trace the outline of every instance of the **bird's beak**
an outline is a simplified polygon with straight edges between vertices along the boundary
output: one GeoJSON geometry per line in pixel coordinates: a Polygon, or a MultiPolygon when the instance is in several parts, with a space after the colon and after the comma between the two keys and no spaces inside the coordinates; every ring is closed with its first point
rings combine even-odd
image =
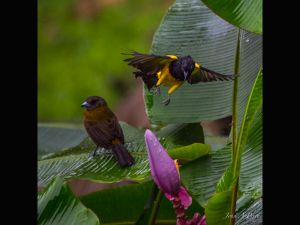
{"type": "Polygon", "coordinates": [[[195,63],[195,67],[199,69],[200,67],[201,66],[197,63],[195,63]]]}
{"type": "Polygon", "coordinates": [[[90,104],[85,101],[85,103],[84,101],[81,105],[81,107],[87,108],[90,107],[90,104]]]}

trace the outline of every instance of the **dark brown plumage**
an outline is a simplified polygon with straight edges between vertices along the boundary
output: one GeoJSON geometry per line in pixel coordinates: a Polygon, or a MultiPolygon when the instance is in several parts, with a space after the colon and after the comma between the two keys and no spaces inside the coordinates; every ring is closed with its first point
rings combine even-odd
{"type": "Polygon", "coordinates": [[[85,108],[84,117],[84,125],[87,132],[91,138],[98,147],[102,147],[107,149],[111,149],[117,160],[120,166],[130,166],[134,164],[134,160],[128,151],[124,146],[124,137],[122,129],[119,124],[117,119],[113,112],[109,109],[106,102],[103,98],[96,96],[89,96],[86,100],[81,106],[85,108]]]}

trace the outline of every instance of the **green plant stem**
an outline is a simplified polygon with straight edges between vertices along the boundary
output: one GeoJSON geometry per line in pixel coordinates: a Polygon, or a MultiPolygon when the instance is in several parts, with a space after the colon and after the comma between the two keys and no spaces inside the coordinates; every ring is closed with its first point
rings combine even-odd
{"type": "Polygon", "coordinates": [[[153,182],[151,191],[149,197],[149,198],[145,206],[145,209],[147,209],[151,208],[158,194],[159,190],[156,184],[153,182]]]}
{"type": "Polygon", "coordinates": [[[150,217],[149,224],[150,225],[155,225],[155,223],[157,215],[159,209],[160,203],[162,199],[163,193],[160,189],[154,203],[152,212],[150,217]]]}
{"type": "MultiPolygon", "coordinates": [[[[237,45],[236,49],[235,62],[234,74],[238,76],[234,79],[233,91],[232,112],[232,161],[233,163],[236,161],[237,153],[236,155],[237,149],[237,107],[238,87],[239,74],[240,66],[239,68],[240,60],[240,28],[238,31],[237,45]]],[[[237,198],[238,186],[238,180],[233,188],[231,204],[230,217],[230,225],[234,225],[235,221],[236,202],[237,198]]],[[[234,171],[233,174],[235,174],[234,171]]]]}
{"type": "Polygon", "coordinates": [[[240,49],[240,28],[238,31],[237,45],[236,49],[235,62],[234,74],[238,76],[234,79],[233,91],[232,110],[232,158],[234,161],[235,157],[237,141],[237,106],[238,88],[239,73],[240,49]]]}
{"type": "Polygon", "coordinates": [[[158,194],[159,190],[157,186],[153,181],[152,183],[152,187],[147,201],[144,207],[144,209],[135,223],[135,225],[140,225],[144,224],[147,219],[148,212],[150,212],[149,215],[152,211],[152,207],[156,198],[158,194]]]}
{"type": "Polygon", "coordinates": [[[229,214],[231,215],[230,220],[230,224],[233,225],[235,224],[236,217],[235,213],[236,209],[236,204],[238,191],[239,183],[239,179],[237,179],[236,183],[233,188],[232,195],[231,213],[229,214]]]}

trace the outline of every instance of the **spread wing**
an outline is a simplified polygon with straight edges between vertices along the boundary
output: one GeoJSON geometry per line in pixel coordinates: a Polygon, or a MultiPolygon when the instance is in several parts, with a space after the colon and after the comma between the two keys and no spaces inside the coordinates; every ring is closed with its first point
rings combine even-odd
{"type": "Polygon", "coordinates": [[[123,60],[126,62],[128,62],[128,65],[132,66],[140,70],[144,73],[150,73],[154,71],[158,72],[159,70],[163,68],[164,65],[168,64],[174,60],[176,60],[175,57],[166,56],[162,56],[150,54],[142,54],[137,52],[133,52],[129,54],[126,55],[130,55],[133,57],[123,60]]]}
{"type": "Polygon", "coordinates": [[[89,135],[96,144],[101,147],[108,148],[112,145],[112,141],[117,138],[124,144],[124,136],[121,128],[116,117],[112,117],[114,118],[108,118],[104,120],[99,121],[93,120],[88,120],[84,122],[85,127],[89,135]]]}
{"type": "Polygon", "coordinates": [[[154,87],[158,80],[157,75],[156,75],[158,71],[162,70],[162,68],[170,63],[178,58],[174,55],[162,56],[150,54],[142,54],[137,52],[133,52],[129,54],[126,55],[130,55],[133,57],[123,60],[128,63],[128,65],[132,66],[138,69],[140,71],[135,71],[134,73],[136,78],[141,77],[149,90],[153,87],[154,87]]]}
{"type": "Polygon", "coordinates": [[[195,68],[193,72],[187,81],[191,84],[202,82],[223,81],[226,81],[233,80],[235,76],[233,75],[224,75],[213,71],[208,69],[201,66],[199,70],[199,68],[195,68]]]}

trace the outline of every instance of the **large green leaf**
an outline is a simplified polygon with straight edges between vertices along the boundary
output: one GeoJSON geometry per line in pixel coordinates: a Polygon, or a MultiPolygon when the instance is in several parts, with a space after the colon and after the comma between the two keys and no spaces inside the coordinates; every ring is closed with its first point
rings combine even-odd
{"type": "Polygon", "coordinates": [[[208,199],[215,193],[216,189],[216,185],[218,181],[221,177],[226,169],[230,165],[231,157],[231,146],[229,145],[217,150],[213,150],[209,156],[205,156],[191,162],[185,165],[180,169],[181,179],[183,183],[188,190],[191,194],[198,202],[202,207],[206,206],[208,199]]]}
{"type": "Polygon", "coordinates": [[[232,194],[231,190],[228,190],[223,192],[217,193],[211,198],[210,199],[205,209],[206,218],[207,222],[208,225],[229,225],[230,220],[230,216],[229,211],[230,213],[231,198],[232,194]]]}
{"type": "MultiPolygon", "coordinates": [[[[262,110],[262,96],[261,92],[262,88],[262,75],[260,71],[257,76],[256,84],[253,88],[247,109],[245,119],[241,126],[241,130],[243,130],[240,135],[245,136],[240,138],[242,144],[238,145],[246,150],[240,152],[241,154],[241,167],[239,183],[241,191],[250,195],[254,198],[260,197],[262,193],[262,117],[261,108],[262,110]]],[[[182,167],[181,172],[181,178],[183,183],[202,206],[206,206],[208,200],[216,191],[216,185],[230,164],[231,160],[231,149],[229,145],[227,147],[217,150],[212,151],[211,155],[200,158],[182,167]]],[[[230,184],[226,184],[227,189],[233,185],[230,184]]],[[[232,181],[235,179],[225,179],[232,181]]]]}
{"type": "Polygon", "coordinates": [[[248,136],[247,143],[245,146],[244,153],[243,151],[241,159],[240,180],[239,184],[240,190],[244,193],[249,193],[250,195],[261,196],[262,194],[262,114],[261,109],[256,112],[255,116],[250,129],[248,136]]]}
{"type": "Polygon", "coordinates": [[[238,225],[261,225],[263,224],[262,215],[263,210],[262,207],[262,198],[260,198],[258,199],[248,207],[245,209],[237,213],[237,219],[235,224],[238,225]]]}
{"type": "Polygon", "coordinates": [[[169,125],[164,127],[160,130],[159,134],[162,138],[160,141],[165,144],[168,144],[168,148],[172,148],[180,146],[184,146],[192,143],[195,142],[195,137],[197,134],[198,138],[198,142],[204,143],[204,135],[203,130],[199,123],[192,123],[188,124],[167,124],[169,125]],[[164,136],[168,134],[168,143],[164,143],[164,136]]]}
{"type": "MultiPolygon", "coordinates": [[[[101,220],[101,224],[126,224],[130,225],[134,223],[139,217],[140,213],[142,213],[144,206],[147,201],[148,195],[151,189],[152,182],[147,182],[140,184],[136,184],[120,187],[108,189],[83,196],[80,199],[85,206],[93,210],[98,216],[101,220]]],[[[172,225],[176,223],[176,216],[171,202],[169,201],[163,196],[163,198],[158,212],[156,224],[161,224],[172,225]]],[[[190,218],[197,211],[203,215],[203,209],[198,205],[196,201],[193,201],[193,204],[188,208],[187,214],[190,218]]]]}
{"type": "MultiPolygon", "coordinates": [[[[124,133],[126,142],[125,145],[131,153],[136,161],[135,165],[127,168],[123,168],[119,167],[113,155],[110,150],[102,149],[98,149],[98,156],[91,158],[89,157],[89,153],[95,149],[95,146],[89,138],[86,138],[82,143],[75,147],[56,153],[53,155],[44,156],[43,159],[38,162],[38,185],[43,186],[49,182],[53,177],[58,176],[62,177],[64,180],[79,179],[84,179],[93,180],[97,182],[117,182],[125,179],[128,180],[141,181],[149,177],[150,171],[147,154],[144,142],[144,130],[134,128],[127,125],[128,124],[121,123],[124,133]]],[[[169,150],[170,155],[172,156],[172,149],[178,147],[189,144],[198,143],[195,148],[195,144],[181,149],[174,150],[174,157],[180,157],[184,160],[191,160],[209,153],[209,146],[200,143],[203,139],[203,132],[202,127],[198,124],[178,125],[171,125],[172,130],[168,127],[162,129],[157,133],[158,137],[161,137],[161,141],[164,147],[169,150]],[[183,138],[180,142],[181,131],[186,132],[186,127],[193,129],[193,133],[191,133],[189,139],[183,138]]]]}
{"type": "MultiPolygon", "coordinates": [[[[246,145],[251,128],[253,126],[253,122],[258,116],[262,110],[262,71],[260,70],[257,75],[255,82],[250,94],[241,125],[240,124],[240,129],[237,142],[236,162],[233,162],[233,175],[239,176],[240,164],[241,157],[246,145]]],[[[255,146],[261,144],[261,140],[263,140],[259,137],[263,134],[261,132],[262,126],[257,125],[256,129],[252,128],[252,136],[255,136],[255,138],[250,144],[250,148],[257,147],[255,146]]],[[[262,118],[258,118],[255,122],[259,122],[262,118]]]]}
{"type": "MultiPolygon", "coordinates": [[[[242,187],[248,188],[244,194],[252,195],[253,198],[261,197],[261,155],[261,141],[262,143],[261,132],[262,126],[261,121],[262,99],[262,74],[260,70],[251,91],[241,126],[238,138],[235,156],[230,167],[226,171],[218,183],[215,194],[210,198],[206,208],[207,221],[211,225],[226,225],[232,222],[230,217],[235,216],[236,203],[237,191],[233,196],[234,188],[238,185],[236,181],[240,174],[240,162],[244,163],[244,170],[243,177],[241,177],[242,187]],[[248,147],[248,154],[244,154],[243,160],[245,160],[245,162],[241,160],[246,144],[248,147]],[[223,216],[227,214],[227,217],[223,216]]],[[[241,191],[245,191],[245,188],[241,188],[241,191]]]]}
{"type": "MultiPolygon", "coordinates": [[[[168,11],[161,24],[154,36],[151,52],[160,55],[169,54],[190,55],[203,66],[224,74],[233,74],[238,29],[217,16],[202,3],[198,0],[177,0],[168,11]]],[[[222,118],[231,115],[232,95],[232,81],[221,82],[200,83],[192,85],[186,83],[171,96],[171,103],[167,106],[162,105],[161,101],[166,98],[166,87],[161,86],[161,96],[154,96],[145,89],[144,94],[147,109],[147,113],[152,123],[189,123],[222,118]]],[[[262,64],[262,36],[247,32],[241,32],[241,51],[239,87],[239,100],[243,111],[249,94],[257,73],[262,64]]]]}
{"type": "Polygon", "coordinates": [[[195,159],[199,158],[208,154],[209,152],[210,154],[211,149],[210,145],[203,144],[199,143],[195,143],[190,145],[176,148],[169,152],[173,159],[179,159],[183,161],[191,161],[195,159]],[[198,150],[202,149],[201,150],[201,151],[198,150]]]}
{"type": "MultiPolygon", "coordinates": [[[[230,207],[232,194],[230,190],[221,193],[218,193],[211,198],[205,210],[206,217],[208,225],[230,225],[230,207]]],[[[244,205],[243,209],[237,212],[236,217],[236,225],[262,225],[262,198],[259,198],[249,205],[244,205]]],[[[245,204],[244,202],[241,204],[245,204]]]]}
{"type": "MultiPolygon", "coordinates": [[[[242,155],[242,162],[239,183],[240,191],[244,194],[238,201],[238,208],[240,208],[248,210],[248,204],[262,195],[262,124],[261,111],[258,111],[251,125],[245,150],[242,155]]],[[[229,224],[230,214],[230,209],[233,185],[235,184],[236,179],[233,178],[232,167],[230,166],[218,182],[215,190],[216,192],[209,201],[206,207],[207,218],[208,224],[216,225],[223,224],[229,224]],[[225,213],[227,217],[224,217],[225,213]]],[[[252,224],[250,221],[261,221],[257,214],[237,213],[237,220],[244,221],[238,224],[252,224]],[[245,217],[250,219],[247,223],[245,217]]],[[[210,186],[211,190],[215,188],[210,186]]]]}
{"type": "Polygon", "coordinates": [[[143,210],[140,214],[138,218],[135,223],[135,225],[139,225],[150,224],[157,216],[161,203],[163,199],[163,192],[159,190],[159,189],[156,184],[152,181],[152,185],[151,190],[148,197],[147,201],[144,206],[143,210]]]}
{"type": "Polygon", "coordinates": [[[262,0],[202,0],[209,8],[219,16],[224,19],[230,23],[243,29],[248,31],[257,33],[262,34],[262,0]]]}
{"type": "Polygon", "coordinates": [[[81,143],[87,136],[85,131],[80,127],[68,124],[38,124],[38,154],[39,158],[47,154],[59,151],[69,148],[74,147],[81,143]]]}
{"type": "Polygon", "coordinates": [[[216,193],[224,192],[228,190],[231,190],[234,184],[235,186],[237,179],[234,179],[233,177],[232,170],[232,166],[229,166],[222,177],[221,178],[218,182],[216,186],[216,193]]]}
{"type": "Polygon", "coordinates": [[[83,225],[81,224],[89,225],[93,225],[100,224],[99,220],[95,214],[89,209],[84,206],[73,194],[68,186],[64,185],[61,178],[57,177],[46,188],[43,192],[38,195],[38,216],[37,220],[39,225],[83,225]]]}

